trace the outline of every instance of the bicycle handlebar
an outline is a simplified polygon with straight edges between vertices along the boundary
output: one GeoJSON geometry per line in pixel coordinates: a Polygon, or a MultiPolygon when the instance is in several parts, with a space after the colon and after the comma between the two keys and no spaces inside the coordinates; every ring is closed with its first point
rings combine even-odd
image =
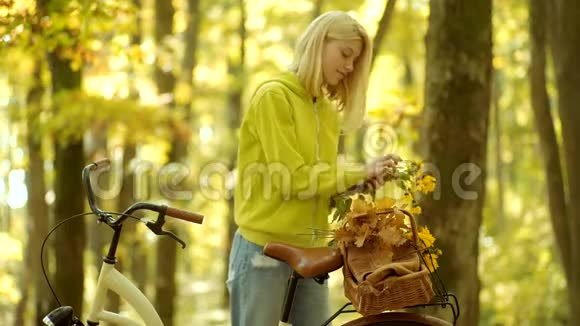
{"type": "Polygon", "coordinates": [[[90,165],[92,170],[101,169],[99,168],[105,167],[110,165],[110,160],[107,158],[105,158],[94,162],[90,165]]]}
{"type": "Polygon", "coordinates": [[[171,207],[167,207],[166,211],[166,215],[179,219],[194,223],[201,224],[203,223],[204,217],[203,215],[183,210],[171,207]]]}
{"type": "Polygon", "coordinates": [[[86,193],[90,208],[102,221],[109,222],[114,220],[111,215],[106,213],[97,207],[94,193],[92,188],[90,174],[93,170],[94,171],[101,169],[110,165],[110,159],[103,159],[92,163],[84,167],[82,171],[82,180],[86,193]]]}
{"type": "Polygon", "coordinates": [[[141,202],[136,203],[127,208],[123,214],[119,218],[115,219],[111,214],[98,208],[95,198],[91,183],[91,177],[90,173],[110,166],[110,160],[105,158],[94,162],[84,167],[82,174],[82,178],[90,208],[99,218],[99,220],[112,227],[116,227],[121,225],[125,219],[129,217],[135,211],[142,209],[153,211],[159,213],[157,220],[154,222],[145,222],[150,230],[159,235],[169,235],[185,247],[185,243],[172,233],[162,230],[165,215],[186,221],[199,224],[203,223],[204,216],[200,214],[186,211],[181,209],[151,203],[141,202]]]}

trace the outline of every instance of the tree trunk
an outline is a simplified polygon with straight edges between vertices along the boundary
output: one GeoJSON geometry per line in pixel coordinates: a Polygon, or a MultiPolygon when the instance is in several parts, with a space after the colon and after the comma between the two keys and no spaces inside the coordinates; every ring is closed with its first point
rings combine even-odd
{"type": "MultiPolygon", "coordinates": [[[[387,0],[384,11],[379,23],[373,42],[373,51],[371,61],[371,71],[377,56],[387,34],[395,8],[396,0],[387,0]]],[[[366,157],[366,153],[362,150],[367,140],[367,126],[363,125],[359,130],[357,130],[355,135],[356,139],[356,149],[360,151],[360,156],[355,158],[357,160],[371,159],[370,157],[366,157]]],[[[345,152],[345,135],[339,135],[338,152],[340,154],[345,152]]],[[[379,153],[370,153],[372,155],[379,153]]],[[[380,153],[384,155],[388,153],[380,153]]]]}
{"type": "MultiPolygon", "coordinates": [[[[147,278],[147,261],[148,257],[145,239],[140,238],[140,234],[136,231],[138,223],[131,221],[127,221],[130,223],[125,223],[123,227],[123,241],[122,245],[130,255],[126,257],[127,263],[125,267],[129,272],[132,279],[140,290],[145,294],[147,278]]],[[[136,148],[135,144],[126,144],[124,148],[122,174],[123,172],[123,181],[119,198],[119,209],[123,211],[136,201],[135,194],[135,178],[134,171],[131,165],[136,156],[136,148]]],[[[135,212],[134,215],[139,215],[139,212],[135,212]]]]}
{"type": "Polygon", "coordinates": [[[477,325],[479,320],[478,237],[481,222],[485,191],[486,161],[486,147],[490,108],[492,43],[491,24],[491,0],[480,0],[468,2],[460,0],[431,0],[430,5],[429,27],[426,42],[427,51],[423,142],[425,146],[426,167],[439,173],[438,190],[432,199],[425,200],[423,222],[432,228],[439,248],[443,251],[439,272],[448,290],[457,294],[461,308],[460,325],[477,325]]]}
{"type": "Polygon", "coordinates": [[[531,61],[529,69],[531,103],[540,140],[540,145],[545,172],[547,193],[551,219],[566,279],[570,282],[571,278],[571,268],[569,221],[566,210],[566,200],[564,188],[563,174],[561,166],[559,148],[550,107],[550,101],[546,86],[546,76],[545,72],[546,66],[546,4],[544,0],[529,0],[529,7],[530,53],[531,61]]]}
{"type": "Polygon", "coordinates": [[[570,281],[568,285],[571,319],[571,325],[580,325],[580,238],[579,234],[580,230],[580,184],[580,146],[577,141],[580,137],[580,111],[578,107],[580,100],[579,90],[580,86],[580,75],[577,71],[580,61],[580,22],[578,18],[580,14],[580,7],[576,0],[553,0],[548,7],[550,11],[549,20],[550,32],[558,94],[558,100],[563,142],[563,155],[566,168],[564,181],[568,190],[568,198],[566,210],[567,218],[569,222],[566,226],[569,231],[570,243],[570,248],[568,252],[562,252],[562,256],[568,255],[570,260],[570,281]]]}
{"type": "MultiPolygon", "coordinates": [[[[155,307],[161,318],[164,324],[169,326],[173,325],[175,307],[176,289],[175,279],[176,265],[176,242],[171,238],[164,236],[157,239],[157,253],[156,276],[155,278],[156,282],[155,303],[155,307]]],[[[175,233],[174,230],[168,230],[170,231],[175,233]]]]}
{"type": "Polygon", "coordinates": [[[388,31],[397,0],[387,0],[384,11],[378,26],[376,34],[374,38],[373,46],[373,50],[371,62],[371,69],[375,62],[377,56],[380,51],[380,48],[388,31]]]}
{"type": "MultiPolygon", "coordinates": [[[[50,311],[50,305],[54,300],[49,290],[48,285],[41,272],[39,259],[40,255],[40,242],[48,232],[48,227],[50,219],[48,207],[44,197],[46,193],[46,183],[44,179],[44,159],[42,156],[41,140],[30,135],[30,131],[33,129],[29,129],[28,142],[30,162],[30,171],[27,188],[30,189],[29,208],[29,214],[34,221],[33,230],[29,233],[35,240],[29,242],[31,248],[36,248],[31,251],[32,261],[30,267],[34,275],[35,303],[35,313],[34,322],[40,322],[45,315],[50,311]]],[[[37,64],[35,72],[36,80],[40,83],[30,91],[28,104],[36,105],[40,105],[40,99],[44,90],[41,81],[41,74],[40,63],[37,64]]],[[[29,120],[28,125],[32,128],[31,121],[29,120]]],[[[50,266],[47,261],[46,268],[50,266]]]]}
{"type": "MultiPolygon", "coordinates": [[[[54,286],[61,303],[72,306],[78,316],[82,312],[84,281],[84,259],[83,255],[86,243],[85,224],[84,219],[80,218],[62,226],[55,234],[55,244],[56,270],[54,286]]],[[[82,139],[69,139],[67,143],[57,143],[55,147],[55,183],[54,188],[56,200],[54,205],[55,219],[56,224],[69,217],[83,212],[84,206],[84,191],[80,175],[84,164],[83,151],[83,143],[82,139]]],[[[57,48],[48,53],[48,60],[51,74],[52,90],[53,95],[66,90],[78,90],[81,85],[81,72],[72,69],[70,60],[59,57],[62,48],[57,48]]],[[[54,9],[45,2],[42,3],[47,7],[41,7],[41,11],[46,11],[46,8],[54,9]]],[[[67,108],[55,108],[55,113],[64,110],[67,108]]]]}
{"type": "MultiPolygon", "coordinates": [[[[148,257],[146,241],[136,231],[138,223],[130,223],[123,225],[123,245],[130,254],[126,259],[125,267],[133,281],[140,290],[145,294],[148,271],[147,266],[148,257]]],[[[122,174],[122,184],[118,204],[120,210],[123,211],[138,200],[136,196],[137,193],[135,172],[133,165],[137,155],[137,146],[133,140],[125,142],[123,150],[122,174]]],[[[135,27],[134,32],[131,36],[131,46],[140,46],[142,41],[142,10],[143,5],[141,0],[131,0],[137,12],[135,19],[135,27]]],[[[135,68],[133,63],[128,64],[128,71],[129,97],[137,102],[140,97],[136,83],[137,78],[135,68]]],[[[139,211],[133,214],[140,215],[139,211]]]]}
{"type": "Polygon", "coordinates": [[[312,13],[312,17],[313,21],[315,19],[322,14],[322,9],[324,4],[324,0],[314,0],[312,13]]]}
{"type": "MultiPolygon", "coordinates": [[[[194,71],[197,64],[197,50],[200,31],[201,20],[200,9],[200,0],[188,0],[187,5],[188,23],[184,35],[185,50],[182,62],[182,72],[180,76],[180,81],[188,87],[190,96],[188,96],[187,101],[182,105],[182,109],[185,113],[186,121],[190,121],[191,105],[192,105],[194,85],[194,71]]],[[[187,148],[183,152],[187,152],[187,148]]],[[[187,144],[187,142],[183,142],[182,143],[187,144]]]]}
{"type": "MultiPolygon", "coordinates": [[[[157,254],[155,294],[155,307],[165,326],[171,326],[174,324],[173,320],[175,308],[176,286],[175,281],[176,263],[176,253],[177,247],[175,241],[168,237],[165,236],[157,238],[157,254]]],[[[155,38],[158,54],[165,45],[166,38],[172,35],[174,15],[174,8],[171,1],[161,0],[155,0],[155,38]]],[[[174,107],[175,103],[173,92],[176,83],[176,79],[173,73],[171,65],[163,62],[157,57],[154,73],[155,80],[159,96],[172,96],[167,106],[174,107]]],[[[176,148],[174,143],[170,155],[170,162],[174,162],[176,148]]]]}
{"type": "MultiPolygon", "coordinates": [[[[156,289],[156,303],[162,319],[167,326],[173,324],[174,302],[177,292],[176,288],[177,254],[177,245],[173,239],[163,237],[158,240],[157,258],[163,257],[163,264],[157,264],[158,278],[156,289]]],[[[193,87],[193,72],[197,63],[196,54],[198,43],[200,24],[199,0],[187,0],[188,24],[184,35],[185,49],[181,67],[180,82],[184,83],[184,86],[189,88],[188,97],[184,103],[169,103],[176,110],[180,110],[184,117],[184,123],[189,127],[190,122],[193,87]]],[[[156,4],[157,12],[157,23],[156,38],[157,44],[162,44],[164,38],[172,33],[173,9],[170,4],[162,4],[158,0],[156,4]]],[[[188,140],[178,133],[174,133],[169,159],[171,163],[186,162],[188,150],[188,140]]],[[[175,77],[171,72],[159,70],[159,64],[156,68],[156,78],[159,94],[170,93],[175,89],[175,77]]]]}
{"type": "MultiPolygon", "coordinates": [[[[55,287],[58,291],[61,302],[72,306],[77,314],[82,314],[82,308],[84,273],[84,260],[83,256],[86,240],[84,219],[80,218],[73,222],[63,225],[55,237],[56,275],[55,287]]],[[[64,219],[79,213],[83,211],[84,205],[83,190],[79,173],[83,167],[83,146],[81,141],[66,145],[57,145],[55,164],[56,175],[55,182],[55,193],[56,197],[55,206],[55,222],[58,223],[64,219]]]]}
{"type": "Polygon", "coordinates": [[[27,240],[22,269],[21,287],[22,297],[16,308],[15,326],[25,324],[25,313],[28,300],[34,300],[34,323],[39,324],[42,320],[43,316],[49,312],[51,302],[48,288],[42,274],[39,261],[41,241],[48,232],[48,208],[45,201],[46,185],[44,179],[44,162],[42,156],[41,141],[34,131],[38,126],[38,120],[41,110],[41,101],[44,90],[41,79],[41,63],[37,60],[34,64],[34,71],[33,75],[34,85],[29,89],[26,102],[27,106],[26,113],[28,158],[29,164],[26,179],[26,184],[30,194],[27,204],[27,208],[29,219],[27,223],[27,240]]]}
{"type": "MultiPolygon", "coordinates": [[[[199,44],[199,40],[201,23],[200,0],[187,0],[187,27],[183,36],[184,48],[185,48],[181,66],[180,82],[187,91],[188,96],[177,108],[184,116],[184,120],[190,128],[192,121],[192,109],[194,105],[195,93],[195,87],[194,72],[197,65],[197,49],[199,44]]],[[[183,157],[179,157],[178,161],[185,162],[188,154],[188,141],[181,136],[175,139],[174,144],[177,157],[181,152],[183,157]]],[[[182,260],[184,269],[188,272],[192,270],[195,264],[189,255],[184,255],[182,260]]],[[[183,232],[180,237],[187,243],[193,243],[194,240],[189,233],[183,232]]],[[[190,304],[195,306],[194,301],[190,304]]]]}
{"type": "MultiPolygon", "coordinates": [[[[82,315],[82,307],[84,280],[84,259],[83,255],[86,241],[85,224],[84,219],[80,218],[62,226],[55,236],[56,273],[54,286],[62,303],[71,306],[78,315],[82,315]]],[[[55,164],[56,175],[55,180],[55,223],[58,223],[64,219],[84,211],[84,192],[79,174],[83,167],[83,147],[82,142],[75,142],[67,145],[57,145],[55,164]]]]}
{"type": "MultiPolygon", "coordinates": [[[[240,42],[239,53],[239,59],[228,58],[228,71],[233,82],[230,86],[230,91],[228,96],[229,122],[229,127],[232,133],[232,137],[236,137],[236,132],[240,127],[243,109],[242,100],[245,82],[245,71],[246,45],[247,34],[246,25],[247,16],[245,2],[244,0],[238,0],[238,6],[240,10],[240,19],[237,31],[240,42]]],[[[226,251],[224,269],[224,278],[228,279],[229,255],[231,248],[234,235],[237,228],[234,218],[234,189],[228,189],[229,193],[228,204],[227,236],[225,249],[226,251]]],[[[234,171],[236,167],[237,151],[235,150],[230,153],[228,171],[234,171]]],[[[229,294],[226,287],[224,290],[223,306],[227,308],[229,300],[229,294]]],[[[237,149],[237,144],[232,148],[237,149]]]]}

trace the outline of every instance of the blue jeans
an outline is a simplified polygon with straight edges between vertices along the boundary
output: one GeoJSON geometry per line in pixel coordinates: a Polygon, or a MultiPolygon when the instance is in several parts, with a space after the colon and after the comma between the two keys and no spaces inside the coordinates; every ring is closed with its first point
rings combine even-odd
{"type": "MultiPolygon", "coordinates": [[[[263,247],[247,241],[237,231],[234,238],[229,260],[229,268],[227,286],[230,296],[230,306],[232,326],[276,326],[280,320],[285,293],[289,277],[292,272],[291,268],[286,264],[266,256],[262,254],[263,247]]],[[[290,315],[290,323],[294,326],[320,326],[329,316],[329,303],[327,282],[323,285],[317,283],[312,279],[299,279],[290,315]]]]}

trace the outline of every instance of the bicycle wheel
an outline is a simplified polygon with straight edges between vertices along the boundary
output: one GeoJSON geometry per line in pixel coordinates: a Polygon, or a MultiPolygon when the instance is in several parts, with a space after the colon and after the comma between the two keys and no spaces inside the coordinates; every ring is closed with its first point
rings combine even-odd
{"type": "Polygon", "coordinates": [[[385,313],[363,317],[347,323],[342,326],[407,326],[418,325],[441,326],[450,326],[453,324],[435,317],[421,314],[405,312],[385,312],[385,313]]]}

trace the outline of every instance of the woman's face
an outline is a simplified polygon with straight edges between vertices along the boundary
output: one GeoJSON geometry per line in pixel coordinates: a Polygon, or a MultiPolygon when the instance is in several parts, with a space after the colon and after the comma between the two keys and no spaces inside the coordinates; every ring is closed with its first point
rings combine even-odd
{"type": "Polygon", "coordinates": [[[363,45],[362,40],[358,39],[352,40],[330,40],[325,43],[322,55],[322,69],[324,81],[327,85],[334,86],[338,84],[354,70],[355,61],[361,53],[363,45]]]}

